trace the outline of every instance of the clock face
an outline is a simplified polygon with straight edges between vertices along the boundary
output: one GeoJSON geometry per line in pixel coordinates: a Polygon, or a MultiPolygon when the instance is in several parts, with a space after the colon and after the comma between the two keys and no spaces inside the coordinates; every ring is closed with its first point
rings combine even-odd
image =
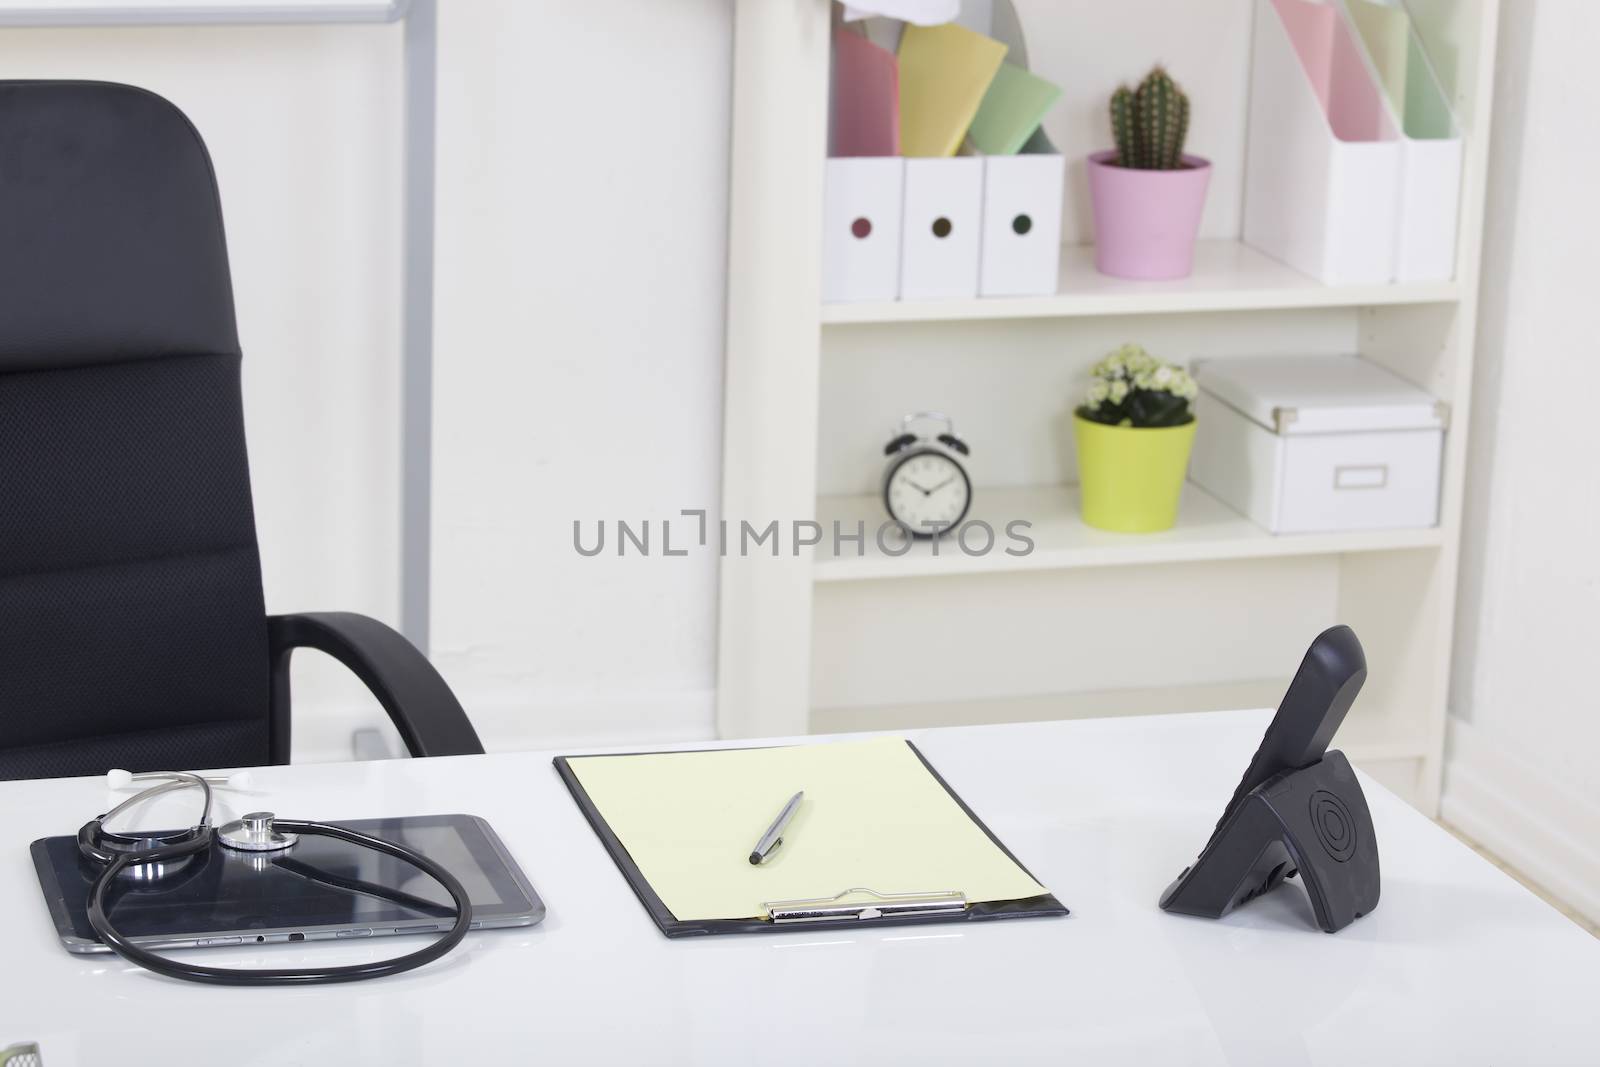
{"type": "Polygon", "coordinates": [[[907,526],[915,535],[928,536],[939,530],[956,527],[964,517],[970,504],[971,486],[964,469],[950,457],[941,452],[930,450],[918,450],[901,457],[889,472],[885,487],[885,502],[891,517],[907,526]]]}

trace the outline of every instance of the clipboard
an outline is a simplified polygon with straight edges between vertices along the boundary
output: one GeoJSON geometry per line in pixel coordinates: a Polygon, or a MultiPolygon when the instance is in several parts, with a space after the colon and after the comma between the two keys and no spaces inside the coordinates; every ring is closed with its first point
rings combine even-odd
{"type": "MultiPolygon", "coordinates": [[[[659,930],[669,939],[706,935],[763,933],[824,928],[883,926],[1061,916],[1070,912],[1050,893],[1012,900],[971,903],[958,886],[840,886],[837,894],[824,898],[767,901],[765,917],[679,920],[659,896],[581,782],[568,757],[556,757],[552,762],[582,813],[659,930]]],[[[930,776],[995,847],[1030,878],[1034,877],[949,785],[910,740],[904,742],[930,776]]],[[[665,753],[628,753],[580,758],[605,759],[665,753]]]]}

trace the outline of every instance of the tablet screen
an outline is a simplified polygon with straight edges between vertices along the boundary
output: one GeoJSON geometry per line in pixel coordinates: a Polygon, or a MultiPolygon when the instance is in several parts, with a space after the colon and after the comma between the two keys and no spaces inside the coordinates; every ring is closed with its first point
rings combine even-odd
{"type": "MultiPolygon", "coordinates": [[[[160,879],[149,882],[121,879],[109,912],[121,933],[150,944],[190,941],[220,935],[240,935],[241,940],[284,940],[289,932],[307,935],[356,929],[378,934],[447,927],[455,915],[447,892],[429,877],[400,859],[323,836],[305,835],[289,850],[269,853],[244,853],[216,846],[160,879]]],[[[473,902],[475,925],[522,925],[539,920],[544,908],[486,822],[463,814],[344,822],[340,825],[404,845],[441,864],[459,880],[473,902]]],[[[55,837],[35,842],[33,855],[60,934],[88,941],[96,940],[85,911],[88,891],[97,871],[80,856],[74,837],[55,837]]]]}

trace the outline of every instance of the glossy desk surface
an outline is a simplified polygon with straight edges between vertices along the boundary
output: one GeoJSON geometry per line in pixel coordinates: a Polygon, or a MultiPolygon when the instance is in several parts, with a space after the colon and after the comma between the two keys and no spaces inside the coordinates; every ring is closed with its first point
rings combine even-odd
{"type": "MultiPolygon", "coordinates": [[[[1159,912],[1157,896],[1202,845],[1262,733],[1264,711],[914,731],[909,733],[953,787],[1074,914],[1067,918],[668,941],[657,932],[562,787],[546,753],[273,768],[257,772],[250,797],[222,794],[235,812],[264,806],[288,817],[331,819],[463,811],[489,818],[549,905],[542,927],[475,934],[452,957],[400,977],[341,987],[254,990],[189,986],[149,975],[111,956],[73,957],[58,946],[26,850],[32,838],[69,832],[110,803],[100,778],[0,784],[0,1045],[35,1039],[49,1067],[80,1063],[341,1064],[345,1063],[862,1064],[902,1063],[1259,1064],[1600,1064],[1600,943],[1369,779],[1365,784],[1383,855],[1383,898],[1378,910],[1334,937],[1314,929],[1303,890],[1293,883],[1215,923],[1159,912]]],[[[208,960],[268,965],[373,958],[415,942],[394,938],[256,950],[202,950],[208,960]]]]}

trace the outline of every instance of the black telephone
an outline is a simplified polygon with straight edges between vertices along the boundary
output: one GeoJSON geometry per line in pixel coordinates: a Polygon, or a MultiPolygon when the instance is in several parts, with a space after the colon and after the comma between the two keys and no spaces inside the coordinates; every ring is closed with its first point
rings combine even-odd
{"type": "Polygon", "coordinates": [[[1326,749],[1368,676],[1364,652],[1352,629],[1341,624],[1321,633],[1309,648],[1260,745],[1199,858],[1165,890],[1159,904],[1163,910],[1216,919],[1299,873],[1309,895],[1319,927],[1333,933],[1377,907],[1380,885],[1377,844],[1364,794],[1344,754],[1326,749]]]}

